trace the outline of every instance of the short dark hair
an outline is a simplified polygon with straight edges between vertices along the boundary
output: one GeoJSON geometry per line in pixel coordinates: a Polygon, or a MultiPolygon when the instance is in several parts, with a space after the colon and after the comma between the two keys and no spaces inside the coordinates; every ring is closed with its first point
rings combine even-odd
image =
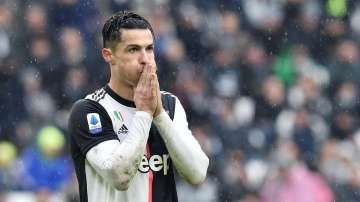
{"type": "Polygon", "coordinates": [[[153,30],[151,24],[143,17],[138,14],[135,13],[130,11],[119,11],[110,17],[105,23],[102,30],[103,43],[103,47],[106,48],[115,48],[116,43],[120,42],[121,40],[121,30],[122,28],[127,29],[149,29],[151,32],[154,39],[155,39],[153,30]]]}

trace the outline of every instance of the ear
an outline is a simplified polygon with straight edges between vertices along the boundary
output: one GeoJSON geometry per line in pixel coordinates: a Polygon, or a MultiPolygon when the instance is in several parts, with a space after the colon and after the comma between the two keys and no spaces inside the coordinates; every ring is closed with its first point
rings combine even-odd
{"type": "Polygon", "coordinates": [[[112,57],[113,57],[111,49],[107,48],[103,48],[102,51],[102,55],[104,59],[107,63],[111,63],[112,61],[112,57]]]}

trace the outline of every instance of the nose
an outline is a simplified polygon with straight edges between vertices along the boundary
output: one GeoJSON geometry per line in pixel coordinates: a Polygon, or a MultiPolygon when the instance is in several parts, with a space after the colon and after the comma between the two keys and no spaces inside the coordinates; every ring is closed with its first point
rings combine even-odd
{"type": "Polygon", "coordinates": [[[146,65],[150,63],[150,57],[146,51],[144,50],[141,51],[140,59],[140,63],[144,65],[146,65]]]}

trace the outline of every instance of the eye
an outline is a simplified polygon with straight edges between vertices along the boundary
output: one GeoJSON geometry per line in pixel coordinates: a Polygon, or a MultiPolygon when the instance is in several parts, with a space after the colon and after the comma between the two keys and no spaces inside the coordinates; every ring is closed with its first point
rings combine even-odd
{"type": "Polygon", "coordinates": [[[154,49],[154,47],[153,46],[149,46],[145,49],[148,51],[153,51],[154,49]]]}
{"type": "Polygon", "coordinates": [[[129,51],[127,52],[132,53],[136,53],[134,52],[138,51],[138,48],[134,47],[127,50],[129,51]]]}

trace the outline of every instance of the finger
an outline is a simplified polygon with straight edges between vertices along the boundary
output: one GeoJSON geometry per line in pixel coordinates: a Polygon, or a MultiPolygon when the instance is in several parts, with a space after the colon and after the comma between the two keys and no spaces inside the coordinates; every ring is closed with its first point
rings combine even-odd
{"type": "Polygon", "coordinates": [[[157,67],[154,65],[151,66],[152,73],[156,74],[157,67]]]}
{"type": "Polygon", "coordinates": [[[156,98],[157,96],[157,90],[158,92],[157,83],[156,74],[152,73],[154,74],[151,74],[151,78],[152,78],[151,80],[152,96],[156,98]]]}
{"type": "Polygon", "coordinates": [[[147,67],[144,67],[138,82],[137,87],[137,88],[142,89],[146,88],[147,73],[146,68],[147,67]]]}
{"type": "Polygon", "coordinates": [[[151,84],[151,71],[150,66],[147,65],[145,66],[143,71],[145,75],[143,76],[145,76],[144,79],[144,87],[149,89],[151,84]]]}
{"type": "Polygon", "coordinates": [[[161,96],[160,87],[157,75],[156,76],[156,83],[157,89],[158,99],[162,100],[161,99],[161,96]]]}
{"type": "Polygon", "coordinates": [[[155,78],[155,87],[157,91],[160,91],[159,85],[158,78],[156,74],[154,74],[155,76],[154,80],[155,78]]]}
{"type": "Polygon", "coordinates": [[[157,99],[159,99],[160,95],[160,91],[159,87],[158,78],[156,74],[154,74],[154,86],[157,99]]]}
{"type": "Polygon", "coordinates": [[[157,85],[158,87],[159,85],[158,76],[155,72],[155,78],[157,85]]]}
{"type": "Polygon", "coordinates": [[[155,71],[154,66],[150,65],[147,66],[147,67],[149,71],[150,77],[151,75],[151,80],[154,79],[156,79],[152,76],[155,75],[155,71]]]}
{"type": "Polygon", "coordinates": [[[145,79],[146,75],[145,72],[145,68],[141,73],[137,86],[138,87],[143,87],[145,84],[145,79]]]}

